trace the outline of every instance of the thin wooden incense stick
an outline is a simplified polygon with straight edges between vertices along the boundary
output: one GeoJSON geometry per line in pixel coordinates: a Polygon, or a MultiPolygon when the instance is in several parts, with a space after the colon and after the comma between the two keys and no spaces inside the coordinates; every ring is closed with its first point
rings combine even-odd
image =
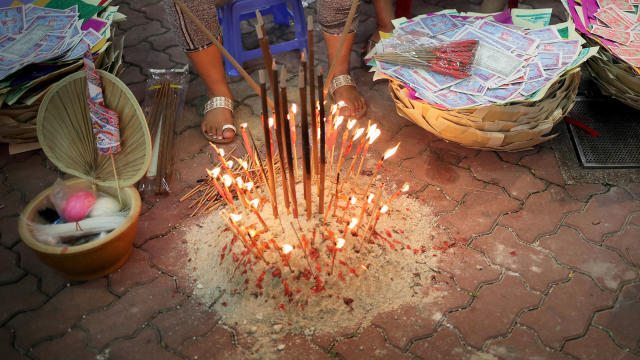
{"type": "Polygon", "coordinates": [[[298,219],[298,213],[296,189],[295,179],[293,165],[293,157],[290,127],[290,120],[286,113],[288,108],[286,81],[287,71],[285,65],[282,65],[281,70],[279,87],[280,85],[280,103],[283,128],[281,128],[286,148],[286,162],[288,171],[289,187],[291,194],[290,201],[291,199],[293,214],[294,218],[298,219]]]}
{"type": "Polygon", "coordinates": [[[324,201],[326,170],[326,151],[325,153],[326,141],[325,116],[324,106],[323,83],[323,75],[320,67],[318,67],[317,84],[319,107],[319,127],[320,133],[319,156],[319,170],[318,174],[319,178],[319,186],[318,195],[319,199],[318,208],[318,214],[324,214],[324,201]]]}
{"type": "Polygon", "coordinates": [[[301,65],[298,74],[298,84],[301,107],[301,123],[302,141],[303,163],[303,177],[304,195],[306,207],[306,215],[308,221],[311,217],[312,212],[311,175],[312,166],[311,163],[311,154],[309,134],[309,124],[307,114],[306,92],[304,70],[301,65]]]}
{"type": "MultiPolygon", "coordinates": [[[[278,90],[273,90],[274,99],[276,103],[274,114],[275,121],[277,129],[275,131],[280,161],[281,179],[284,201],[288,214],[290,211],[290,201],[287,181],[286,156],[286,151],[283,136],[283,118],[278,94],[278,90]]],[[[279,89],[278,73],[274,63],[273,66],[275,89],[279,89]]]]}
{"type": "Polygon", "coordinates": [[[319,169],[318,148],[318,137],[316,103],[315,70],[315,60],[314,37],[313,29],[314,27],[314,20],[312,15],[309,15],[307,19],[308,59],[308,68],[306,82],[309,88],[309,102],[310,116],[311,138],[312,174],[312,178],[318,176],[319,169]]]}
{"type": "Polygon", "coordinates": [[[262,70],[259,71],[259,78],[261,90],[262,120],[262,124],[265,141],[266,155],[268,178],[269,179],[268,184],[271,201],[272,209],[274,217],[278,217],[276,189],[275,183],[276,179],[273,162],[274,156],[272,152],[272,142],[271,133],[269,127],[268,120],[269,114],[266,101],[266,85],[265,72],[262,70]]]}
{"type": "Polygon", "coordinates": [[[263,59],[267,73],[268,78],[272,93],[275,97],[274,76],[272,66],[273,61],[272,56],[270,49],[269,40],[265,30],[264,23],[260,12],[256,9],[256,15],[258,23],[255,27],[258,38],[259,44],[263,55],[263,59]]]}
{"type": "MultiPolygon", "coordinates": [[[[258,94],[260,93],[260,89],[258,85],[251,77],[215,37],[197,18],[184,4],[181,0],[172,0],[182,11],[209,39],[222,53],[232,64],[246,81],[247,81],[254,91],[258,94]]],[[[274,103],[270,99],[266,99],[271,108],[275,107],[274,103]]]]}

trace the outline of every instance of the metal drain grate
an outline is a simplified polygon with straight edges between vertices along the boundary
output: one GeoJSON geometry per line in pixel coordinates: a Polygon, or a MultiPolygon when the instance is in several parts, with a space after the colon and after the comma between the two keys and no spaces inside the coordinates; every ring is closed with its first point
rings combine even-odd
{"type": "Polygon", "coordinates": [[[575,104],[569,116],[583,123],[589,127],[597,131],[600,135],[596,137],[573,125],[569,125],[569,130],[580,161],[585,168],[640,168],[640,112],[619,102],[608,99],[590,99],[577,97],[575,104]]]}

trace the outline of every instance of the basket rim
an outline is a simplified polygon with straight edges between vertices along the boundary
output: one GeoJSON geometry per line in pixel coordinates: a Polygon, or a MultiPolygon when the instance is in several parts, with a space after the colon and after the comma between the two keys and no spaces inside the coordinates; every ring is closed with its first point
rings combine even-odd
{"type": "MultiPolygon", "coordinates": [[[[37,136],[43,151],[49,160],[53,162],[62,172],[82,178],[96,184],[104,186],[116,186],[115,180],[98,180],[85,173],[71,169],[50,155],[55,153],[47,141],[43,141],[45,136],[43,130],[43,118],[49,103],[55,94],[69,83],[80,78],[86,78],[86,73],[83,69],[69,75],[55,83],[47,93],[40,104],[37,116],[37,136]]],[[[135,117],[142,127],[145,150],[145,160],[143,164],[136,172],[134,176],[123,178],[118,178],[118,186],[124,187],[133,185],[141,179],[145,174],[151,162],[151,139],[150,134],[146,120],[140,104],[126,84],[116,76],[103,70],[98,70],[99,74],[102,79],[107,79],[116,85],[116,86],[132,105],[136,115],[135,117]]]]}

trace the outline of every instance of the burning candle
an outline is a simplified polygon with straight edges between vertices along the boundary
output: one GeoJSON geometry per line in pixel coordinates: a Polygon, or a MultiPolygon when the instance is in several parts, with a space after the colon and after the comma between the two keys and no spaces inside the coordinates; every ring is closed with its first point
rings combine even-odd
{"type": "Polygon", "coordinates": [[[225,152],[224,149],[219,149],[215,144],[211,143],[210,144],[214,149],[218,157],[219,161],[221,165],[225,170],[229,170],[229,168],[227,165],[227,160],[223,157],[225,156],[225,152]]]}
{"type": "Polygon", "coordinates": [[[247,132],[247,123],[242,123],[241,125],[240,123],[241,132],[246,151],[249,155],[250,158],[253,159],[253,149],[249,140],[247,132]]]}
{"type": "Polygon", "coordinates": [[[332,167],[335,147],[336,138],[337,134],[337,130],[343,122],[344,118],[343,116],[338,116],[337,115],[336,120],[333,124],[333,129],[329,138],[329,145],[331,148],[331,150],[329,158],[329,174],[331,174],[332,167]]]}
{"type": "MultiPolygon", "coordinates": [[[[358,139],[364,132],[364,128],[360,128],[355,131],[355,132],[353,136],[349,141],[344,151],[340,156],[338,162],[338,164],[336,170],[338,172],[342,171],[341,170],[342,165],[347,154],[351,151],[354,141],[358,139]]],[[[343,184],[348,181],[348,177],[347,175],[347,180],[342,182],[344,183],[343,184]]]]}
{"type": "Polygon", "coordinates": [[[268,266],[271,264],[265,259],[263,254],[256,241],[249,234],[250,238],[250,242],[245,235],[244,227],[241,226],[237,223],[241,220],[242,216],[241,214],[229,214],[225,211],[222,212],[228,216],[222,218],[228,219],[227,223],[229,224],[248,250],[258,257],[268,266]]]}
{"type": "Polygon", "coordinates": [[[348,231],[353,230],[358,223],[358,219],[354,217],[353,217],[349,223],[345,226],[343,237],[345,237],[345,239],[348,232],[348,231]]]}
{"type": "Polygon", "coordinates": [[[296,136],[296,126],[297,122],[296,121],[297,106],[294,102],[290,108],[290,113],[289,111],[290,119],[289,123],[290,127],[290,133],[292,145],[293,159],[295,179],[299,179],[297,159],[296,136]]]}
{"type": "Polygon", "coordinates": [[[251,201],[250,202],[250,207],[251,211],[255,214],[258,219],[266,232],[270,229],[269,228],[263,219],[258,210],[258,208],[260,201],[259,199],[255,199],[251,201]]]}
{"type": "Polygon", "coordinates": [[[367,152],[371,144],[380,136],[382,130],[375,128],[369,136],[369,140],[366,144],[364,150],[363,149],[361,160],[357,170],[356,175],[354,182],[355,183],[357,187],[357,181],[363,165],[366,157],[367,152]]]}
{"type": "Polygon", "coordinates": [[[284,244],[281,249],[281,257],[282,259],[286,264],[292,273],[294,272],[290,265],[289,260],[290,254],[293,249],[293,247],[292,246],[288,244],[284,244]]]}
{"type": "Polygon", "coordinates": [[[351,196],[351,197],[345,206],[344,212],[343,213],[343,217],[348,215],[348,211],[351,205],[355,205],[357,201],[356,197],[355,196],[351,196]]]}
{"type": "MultiPolygon", "coordinates": [[[[374,194],[370,193],[363,201],[363,205],[360,213],[358,219],[358,223],[361,224],[362,224],[362,220],[368,206],[372,201],[374,197],[374,194]]],[[[357,232],[360,226],[359,225],[357,230],[356,228],[356,232],[357,232]]]]}
{"type": "Polygon", "coordinates": [[[249,192],[245,192],[244,190],[245,188],[245,184],[242,178],[240,177],[236,177],[235,181],[238,187],[243,193],[248,203],[249,202],[253,200],[253,199],[249,192]]]}
{"type": "Polygon", "coordinates": [[[375,232],[375,228],[381,215],[382,215],[387,212],[389,208],[388,207],[387,205],[383,205],[378,212],[376,216],[373,224],[368,237],[370,238],[375,232]]]}
{"type": "Polygon", "coordinates": [[[248,205],[245,197],[243,192],[238,186],[231,176],[227,174],[226,174],[222,177],[224,182],[226,190],[228,191],[229,186],[232,186],[235,190],[237,194],[240,201],[245,209],[247,209],[248,205]]]}
{"type": "MultiPolygon", "coordinates": [[[[340,168],[345,148],[346,144],[347,146],[347,141],[349,137],[350,130],[353,128],[357,121],[354,119],[352,119],[347,122],[347,128],[343,133],[341,144],[341,146],[338,158],[338,163],[336,167],[336,175],[340,172],[340,168]]],[[[333,162],[333,155],[329,161],[333,162]]],[[[330,168],[331,170],[331,165],[330,168]]]]}
{"type": "Polygon", "coordinates": [[[330,274],[331,275],[333,271],[337,250],[342,248],[345,244],[345,239],[343,238],[338,238],[335,243],[334,246],[333,250],[331,267],[329,275],[330,274]]]}
{"type": "Polygon", "coordinates": [[[395,154],[400,144],[399,142],[396,146],[387,150],[377,164],[377,165],[372,175],[368,185],[365,192],[369,192],[368,191],[373,181],[374,180],[378,170],[380,169],[384,161],[395,154]]]}
{"type": "Polygon", "coordinates": [[[410,184],[406,183],[402,186],[402,188],[395,192],[392,196],[389,201],[389,204],[402,193],[406,193],[409,189],[409,185],[410,184]]]}

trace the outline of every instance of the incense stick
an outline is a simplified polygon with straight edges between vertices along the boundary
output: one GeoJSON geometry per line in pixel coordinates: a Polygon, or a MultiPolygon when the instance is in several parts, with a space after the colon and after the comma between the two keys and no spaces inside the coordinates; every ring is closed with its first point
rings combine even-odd
{"type": "Polygon", "coordinates": [[[269,181],[268,186],[271,199],[272,209],[274,217],[278,217],[277,199],[275,181],[276,181],[273,162],[274,155],[272,152],[272,140],[268,122],[268,110],[266,102],[266,80],[264,71],[260,70],[259,73],[259,78],[261,89],[262,120],[262,124],[265,141],[266,154],[268,177],[269,181]]]}
{"type": "Polygon", "coordinates": [[[294,178],[292,143],[290,128],[290,120],[286,113],[288,106],[286,83],[286,79],[287,73],[285,65],[282,65],[280,76],[281,76],[280,83],[280,102],[282,121],[282,126],[281,131],[283,135],[286,148],[286,162],[288,171],[289,185],[289,189],[291,192],[291,201],[294,218],[298,219],[298,213],[295,176],[294,178]]]}
{"type": "Polygon", "coordinates": [[[318,67],[317,84],[319,105],[319,127],[320,133],[319,156],[319,191],[318,198],[319,196],[318,213],[321,214],[324,212],[324,201],[326,169],[326,153],[325,151],[326,143],[325,114],[324,103],[324,97],[322,89],[323,83],[323,75],[320,67],[318,67]]]}
{"type": "Polygon", "coordinates": [[[276,103],[274,114],[277,129],[275,130],[279,156],[281,166],[280,166],[284,199],[285,203],[285,207],[288,214],[290,210],[290,203],[287,180],[286,161],[286,151],[283,136],[283,115],[281,109],[279,96],[277,96],[278,90],[278,73],[273,63],[274,81],[275,86],[273,92],[274,96],[274,100],[276,103]]]}
{"type": "Polygon", "coordinates": [[[312,166],[311,163],[311,154],[308,125],[309,125],[307,114],[306,90],[305,83],[305,75],[303,67],[301,66],[298,73],[298,84],[301,107],[301,123],[302,141],[303,163],[303,175],[304,195],[306,206],[306,216],[308,221],[311,217],[312,212],[311,175],[312,166]]]}
{"type": "Polygon", "coordinates": [[[315,57],[313,25],[313,16],[309,15],[307,19],[308,59],[308,76],[306,79],[309,89],[309,103],[310,115],[311,137],[312,178],[318,176],[319,172],[318,145],[318,137],[316,103],[315,70],[315,57]]]}

